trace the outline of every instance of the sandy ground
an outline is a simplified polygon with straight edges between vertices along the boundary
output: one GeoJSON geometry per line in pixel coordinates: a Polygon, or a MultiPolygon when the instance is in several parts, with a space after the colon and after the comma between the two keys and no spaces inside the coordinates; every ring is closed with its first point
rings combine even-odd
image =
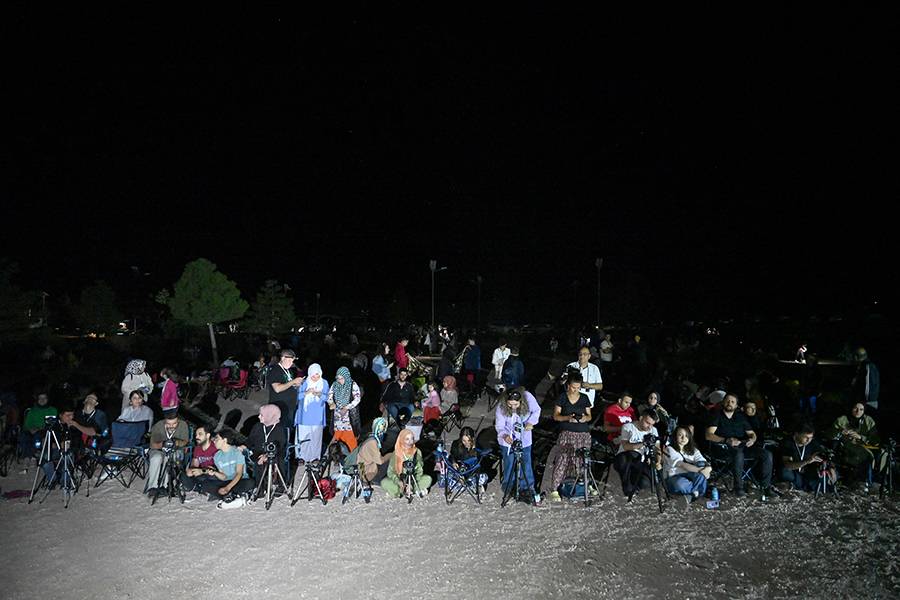
{"type": "MultiPolygon", "coordinates": [[[[0,543],[5,550],[0,566],[3,599],[63,596],[70,598],[247,598],[273,594],[299,598],[382,598],[399,594],[411,598],[559,598],[585,594],[584,598],[900,598],[900,522],[897,504],[852,494],[819,500],[795,493],[765,505],[752,494],[740,500],[724,496],[719,510],[672,501],[660,515],[654,499],[644,496],[626,504],[614,473],[606,496],[588,508],[570,501],[536,508],[522,504],[501,508],[495,484],[480,507],[464,496],[448,508],[438,487],[424,500],[388,500],[378,488],[371,503],[301,502],[292,508],[281,498],[267,512],[262,503],[225,512],[194,494],[183,504],[161,502],[151,508],[138,480],[130,490],[110,481],[86,497],[82,491],[65,510],[60,492],[53,492],[42,505],[22,499],[0,501],[0,543]]],[[[26,476],[17,472],[0,481],[3,491],[31,488],[33,470],[26,476]]],[[[262,398],[254,395],[245,402],[250,411],[262,398]]]]}

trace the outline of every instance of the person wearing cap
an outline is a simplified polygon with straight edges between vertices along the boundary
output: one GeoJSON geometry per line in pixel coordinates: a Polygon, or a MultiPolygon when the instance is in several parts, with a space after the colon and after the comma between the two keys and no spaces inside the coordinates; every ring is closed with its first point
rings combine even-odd
{"type": "MultiPolygon", "coordinates": [[[[183,448],[189,443],[190,433],[187,423],[179,418],[177,409],[173,408],[163,411],[163,419],[155,424],[150,433],[150,448],[148,462],[148,470],[145,482],[145,493],[153,493],[159,480],[160,470],[163,465],[164,454],[162,450],[164,443],[168,440],[174,440],[176,451],[174,455],[179,462],[183,459],[183,448]]],[[[163,485],[167,485],[169,480],[163,479],[163,485]]]]}
{"type": "Polygon", "coordinates": [[[288,426],[293,426],[297,403],[297,390],[306,378],[299,375],[294,364],[296,353],[290,349],[285,349],[280,352],[280,360],[268,371],[266,384],[269,390],[269,403],[278,406],[281,412],[283,422],[288,426]]]}
{"type": "MultiPolygon", "coordinates": [[[[84,398],[82,410],[75,417],[76,421],[84,427],[93,429],[97,436],[102,436],[108,431],[109,423],[108,418],[104,411],[97,408],[99,403],[97,395],[93,393],[90,393],[84,398]]],[[[82,433],[85,446],[90,445],[92,436],[87,436],[82,433]]]]}

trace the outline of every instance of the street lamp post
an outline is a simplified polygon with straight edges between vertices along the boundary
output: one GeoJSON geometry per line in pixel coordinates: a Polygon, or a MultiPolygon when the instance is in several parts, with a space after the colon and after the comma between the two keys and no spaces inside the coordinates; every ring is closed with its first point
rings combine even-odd
{"type": "Polygon", "coordinates": [[[596,325],[599,329],[600,323],[600,307],[601,295],[600,272],[602,268],[603,259],[598,257],[595,262],[595,264],[597,271],[597,312],[596,325]]]}

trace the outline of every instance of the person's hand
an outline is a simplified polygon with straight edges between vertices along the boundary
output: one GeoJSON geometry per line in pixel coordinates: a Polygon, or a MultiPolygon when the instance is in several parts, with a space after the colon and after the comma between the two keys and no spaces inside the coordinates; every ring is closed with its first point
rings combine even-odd
{"type": "Polygon", "coordinates": [[[533,428],[533,424],[529,423],[526,423],[524,427],[525,430],[527,431],[531,431],[533,428]]]}
{"type": "Polygon", "coordinates": [[[579,423],[580,423],[580,417],[578,416],[573,415],[571,416],[570,417],[570,422],[579,423]]]}
{"type": "Polygon", "coordinates": [[[346,418],[348,414],[349,410],[350,409],[345,408],[340,410],[340,415],[342,418],[346,418]]]}
{"type": "Polygon", "coordinates": [[[509,445],[511,445],[513,443],[513,439],[511,435],[505,435],[504,437],[504,441],[509,445]]]}
{"type": "Polygon", "coordinates": [[[226,495],[230,492],[230,488],[227,486],[225,486],[218,489],[218,494],[222,496],[226,495]]]}
{"type": "Polygon", "coordinates": [[[334,410],[336,407],[335,403],[333,402],[328,402],[328,405],[330,409],[334,410]]]}
{"type": "Polygon", "coordinates": [[[809,463],[819,463],[823,462],[823,458],[822,457],[818,455],[814,455],[814,456],[810,458],[809,463]]]}
{"type": "Polygon", "coordinates": [[[728,445],[732,447],[736,447],[740,445],[740,440],[739,440],[735,438],[729,438],[726,442],[728,445]]]}
{"type": "Polygon", "coordinates": [[[755,443],[755,439],[751,439],[753,438],[746,440],[746,447],[749,448],[755,443]]]}
{"type": "Polygon", "coordinates": [[[264,454],[260,456],[257,462],[258,465],[262,465],[266,463],[267,461],[267,455],[264,454]]]}
{"type": "Polygon", "coordinates": [[[712,471],[712,467],[708,466],[700,470],[700,472],[705,478],[709,479],[711,475],[712,471]]]}

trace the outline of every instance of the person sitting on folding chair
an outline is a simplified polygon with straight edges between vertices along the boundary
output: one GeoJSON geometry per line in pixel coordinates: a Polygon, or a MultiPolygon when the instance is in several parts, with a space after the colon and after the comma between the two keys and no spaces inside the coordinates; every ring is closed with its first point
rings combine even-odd
{"type": "Polygon", "coordinates": [[[771,489],[772,466],[772,454],[757,443],[757,438],[743,414],[737,410],[738,400],[735,395],[729,393],[723,398],[721,411],[714,418],[706,430],[706,440],[712,443],[710,447],[711,455],[727,461],[732,467],[735,480],[735,492],[738,497],[744,496],[745,492],[743,483],[745,458],[755,459],[755,467],[763,498],[776,492],[771,489]]]}
{"type": "Polygon", "coordinates": [[[663,454],[664,466],[666,477],[666,488],[669,493],[689,497],[693,500],[706,494],[707,483],[712,471],[712,467],[706,464],[706,460],[696,447],[693,437],[689,429],[685,427],[677,427],[674,432],[672,443],[666,446],[663,454]]]}
{"type": "MultiPolygon", "coordinates": [[[[466,426],[461,429],[458,439],[454,440],[451,445],[449,457],[452,462],[453,467],[458,470],[467,470],[480,464],[481,456],[476,446],[474,430],[470,427],[466,426]]],[[[478,485],[485,485],[488,476],[484,473],[478,473],[478,485]]]]}
{"type": "Polygon", "coordinates": [[[212,442],[212,433],[207,425],[198,425],[194,431],[195,445],[189,466],[182,475],[183,488],[187,491],[199,491],[205,482],[212,480],[212,476],[207,474],[207,470],[214,468],[214,456],[218,450],[212,442]]]}
{"type": "MultiPolygon", "coordinates": [[[[179,462],[183,460],[183,448],[190,442],[190,434],[188,424],[178,417],[177,408],[171,408],[163,412],[163,420],[157,422],[151,431],[150,438],[149,466],[145,483],[145,493],[152,496],[159,481],[160,470],[163,466],[164,459],[163,444],[172,439],[176,449],[174,453],[175,459],[179,462]]],[[[167,485],[168,481],[165,474],[162,486],[167,485]]]]}
{"type": "MultiPolygon", "coordinates": [[[[75,410],[71,407],[65,407],[59,412],[58,422],[54,424],[52,428],[61,446],[67,441],[74,460],[73,466],[77,468],[81,466],[84,447],[83,439],[95,436],[99,433],[92,427],[81,425],[75,418],[75,410]]],[[[41,465],[48,482],[55,482],[61,476],[62,462],[59,460],[60,456],[57,448],[51,448],[49,455],[50,460],[41,465]]]]}

